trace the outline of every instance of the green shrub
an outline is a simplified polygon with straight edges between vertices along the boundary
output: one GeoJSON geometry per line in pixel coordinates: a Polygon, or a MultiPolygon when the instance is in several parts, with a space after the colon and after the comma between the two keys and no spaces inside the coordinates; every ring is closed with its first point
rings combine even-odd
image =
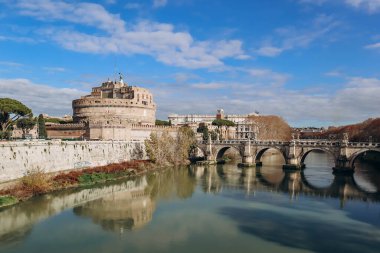
{"type": "Polygon", "coordinates": [[[0,196],[0,207],[5,206],[11,205],[17,203],[18,201],[15,197],[11,196],[0,196]]]}
{"type": "Polygon", "coordinates": [[[99,173],[93,173],[89,174],[85,174],[81,175],[78,179],[79,183],[83,185],[93,184],[97,182],[103,182],[112,179],[116,178],[116,176],[115,174],[99,173]]]}

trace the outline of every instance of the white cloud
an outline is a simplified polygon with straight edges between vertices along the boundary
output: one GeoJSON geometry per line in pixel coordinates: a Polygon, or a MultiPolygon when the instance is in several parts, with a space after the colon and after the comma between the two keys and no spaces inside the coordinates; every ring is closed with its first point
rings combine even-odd
{"type": "Polygon", "coordinates": [[[168,0],[153,0],[153,7],[156,8],[163,7],[167,5],[168,0]]]}
{"type": "Polygon", "coordinates": [[[168,65],[178,66],[188,68],[205,68],[223,66],[223,59],[227,58],[246,59],[250,56],[245,55],[241,40],[198,41],[193,38],[189,32],[175,31],[174,25],[147,21],[141,21],[134,25],[125,23],[118,15],[110,13],[101,6],[97,4],[89,3],[70,3],[62,1],[54,1],[46,0],[42,1],[32,0],[19,0],[15,6],[19,9],[20,14],[33,17],[40,20],[52,21],[61,20],[82,25],[93,27],[101,30],[104,34],[90,34],[71,29],[57,28],[41,29],[41,35],[51,39],[63,47],[70,50],[81,52],[104,54],[114,53],[127,55],[132,54],[143,54],[152,56],[157,60],[168,65]]]}
{"type": "Polygon", "coordinates": [[[249,70],[245,70],[256,80],[253,81],[258,81],[262,83],[263,84],[274,86],[281,86],[285,84],[289,79],[291,77],[287,74],[284,74],[272,71],[273,70],[267,69],[247,69],[249,70]]]}
{"type": "Polygon", "coordinates": [[[105,0],[105,3],[108,4],[116,4],[117,2],[117,0],[105,0]]]}
{"type": "Polygon", "coordinates": [[[0,41],[9,41],[21,43],[35,43],[36,41],[37,40],[27,37],[23,37],[7,36],[1,36],[0,34],[0,41]]]}
{"type": "MultiPolygon", "coordinates": [[[[198,113],[214,113],[217,108],[224,108],[226,113],[232,114],[235,113],[249,113],[257,110],[264,114],[274,114],[282,116],[293,125],[311,124],[328,126],[329,125],[339,125],[349,123],[358,122],[371,117],[380,117],[380,80],[375,78],[353,77],[349,77],[341,89],[334,91],[321,89],[318,91],[294,90],[290,90],[283,86],[268,86],[265,79],[260,83],[255,80],[250,83],[239,83],[231,84],[228,82],[215,82],[215,87],[217,83],[224,84],[233,92],[226,95],[215,95],[215,90],[211,90],[203,89],[201,93],[192,96],[191,85],[189,88],[177,89],[170,94],[161,94],[156,96],[156,100],[158,105],[158,115],[163,118],[170,113],[181,113],[185,114],[198,113]]],[[[265,76],[271,71],[266,71],[254,70],[253,73],[256,78],[265,76]]]]}
{"type": "Polygon", "coordinates": [[[57,115],[72,114],[71,103],[73,99],[79,98],[86,93],[77,89],[65,88],[60,88],[34,83],[27,79],[0,79],[0,83],[1,97],[9,97],[20,101],[30,108],[36,116],[41,113],[47,113],[51,115],[57,115]]]}
{"type": "Polygon", "coordinates": [[[380,42],[378,43],[372,44],[365,46],[365,49],[380,49],[380,42]]]}
{"type": "Polygon", "coordinates": [[[380,0],[345,0],[345,3],[356,8],[364,9],[370,13],[372,13],[380,11],[380,0]]]}
{"type": "Polygon", "coordinates": [[[17,62],[7,61],[0,61],[0,65],[12,67],[20,67],[24,65],[22,64],[17,62]]]}
{"type": "Polygon", "coordinates": [[[61,67],[43,67],[42,69],[49,72],[65,72],[66,70],[65,68],[61,67]]]}
{"type": "Polygon", "coordinates": [[[345,75],[344,73],[339,70],[334,70],[324,73],[325,76],[334,77],[344,77],[345,75]]]}
{"type": "Polygon", "coordinates": [[[97,27],[103,30],[106,30],[110,32],[119,32],[124,30],[125,22],[121,20],[119,15],[109,13],[105,8],[98,4],[88,3],[68,3],[63,1],[37,0],[20,0],[15,3],[15,6],[19,9],[20,14],[33,17],[40,20],[64,20],[75,23],[80,24],[97,27]]]}
{"type": "Polygon", "coordinates": [[[124,7],[127,9],[134,10],[140,9],[141,8],[141,4],[137,3],[126,3],[124,7]]]}
{"type": "Polygon", "coordinates": [[[282,53],[284,50],[283,48],[279,48],[272,46],[263,46],[256,51],[258,55],[272,57],[276,56],[282,53]]]}
{"type": "Polygon", "coordinates": [[[338,0],[334,1],[322,0],[300,0],[298,1],[302,4],[309,4],[320,5],[330,3],[342,3],[348,5],[357,9],[365,10],[369,13],[374,13],[380,11],[380,0],[338,0]]]}
{"type": "Polygon", "coordinates": [[[310,4],[321,5],[326,2],[328,1],[326,0],[299,0],[300,3],[310,4]]]}
{"type": "Polygon", "coordinates": [[[222,83],[215,82],[212,82],[208,83],[195,83],[190,85],[191,87],[199,89],[217,89],[224,88],[226,85],[222,83]]]}
{"type": "Polygon", "coordinates": [[[323,38],[332,31],[339,25],[339,22],[335,20],[330,16],[326,15],[320,15],[314,19],[312,23],[307,26],[302,28],[296,27],[284,27],[276,29],[273,38],[269,41],[265,41],[255,52],[261,56],[274,57],[279,55],[285,51],[294,49],[299,48],[305,48],[314,42],[323,38]]]}
{"type": "Polygon", "coordinates": [[[173,76],[176,82],[176,84],[183,84],[187,81],[194,79],[199,79],[200,77],[195,74],[191,73],[175,73],[177,74],[173,74],[175,75],[173,76]]]}

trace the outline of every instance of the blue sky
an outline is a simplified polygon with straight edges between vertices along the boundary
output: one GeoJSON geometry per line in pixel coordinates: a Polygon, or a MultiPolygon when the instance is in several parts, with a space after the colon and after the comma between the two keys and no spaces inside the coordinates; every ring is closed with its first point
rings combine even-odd
{"type": "Polygon", "coordinates": [[[91,88],[110,78],[116,78],[116,73],[122,72],[130,85],[143,86],[153,91],[158,108],[157,117],[163,119],[170,113],[201,113],[214,114],[217,108],[223,108],[227,114],[240,114],[258,111],[262,114],[276,114],[283,117],[293,126],[324,126],[345,124],[380,116],[380,0],[237,0],[233,1],[169,0],[128,1],[114,0],[84,1],[57,0],[0,0],[0,97],[11,97],[20,100],[32,108],[35,114],[44,113],[58,115],[71,114],[71,100],[90,92],[91,88]]]}

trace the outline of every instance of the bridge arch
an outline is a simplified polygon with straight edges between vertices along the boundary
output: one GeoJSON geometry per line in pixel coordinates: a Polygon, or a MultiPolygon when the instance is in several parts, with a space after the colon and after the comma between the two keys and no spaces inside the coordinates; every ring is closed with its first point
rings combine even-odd
{"type": "Polygon", "coordinates": [[[207,151],[203,148],[200,146],[195,146],[191,151],[189,155],[189,159],[192,163],[193,162],[201,160],[207,159],[207,151]]]}
{"type": "Polygon", "coordinates": [[[265,152],[269,150],[269,149],[273,149],[279,152],[284,160],[285,163],[286,161],[286,156],[285,151],[278,147],[266,147],[261,149],[257,152],[255,159],[255,162],[261,162],[261,159],[265,152]]]}
{"type": "Polygon", "coordinates": [[[216,161],[221,161],[226,151],[230,149],[231,148],[237,151],[240,157],[241,160],[243,156],[243,155],[241,150],[237,147],[232,145],[230,146],[224,146],[216,150],[215,154],[216,161]]]}
{"type": "Polygon", "coordinates": [[[366,148],[362,150],[360,150],[352,154],[349,158],[349,164],[350,168],[353,168],[354,170],[354,164],[356,159],[360,156],[367,152],[375,152],[379,154],[380,156],[380,148],[366,148]]]}
{"type": "Polygon", "coordinates": [[[315,147],[317,148],[311,148],[304,152],[300,155],[300,161],[301,165],[303,165],[305,164],[305,160],[306,158],[311,152],[316,151],[320,151],[325,153],[329,155],[333,158],[334,162],[334,166],[336,162],[336,156],[331,150],[324,148],[319,148],[315,147]]]}

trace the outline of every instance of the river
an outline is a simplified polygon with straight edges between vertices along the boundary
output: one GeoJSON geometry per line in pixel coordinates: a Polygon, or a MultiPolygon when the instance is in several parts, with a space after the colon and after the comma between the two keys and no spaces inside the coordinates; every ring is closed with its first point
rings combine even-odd
{"type": "Polygon", "coordinates": [[[332,160],[325,153],[311,153],[306,159],[306,170],[300,171],[284,172],[281,166],[282,162],[278,155],[269,153],[263,159],[263,167],[240,169],[233,163],[209,167],[194,166],[151,173],[134,179],[118,181],[89,188],[73,189],[37,197],[17,205],[0,209],[0,252],[56,252],[193,252],[379,252],[380,244],[380,168],[358,161],[353,175],[332,174],[332,160]]]}

